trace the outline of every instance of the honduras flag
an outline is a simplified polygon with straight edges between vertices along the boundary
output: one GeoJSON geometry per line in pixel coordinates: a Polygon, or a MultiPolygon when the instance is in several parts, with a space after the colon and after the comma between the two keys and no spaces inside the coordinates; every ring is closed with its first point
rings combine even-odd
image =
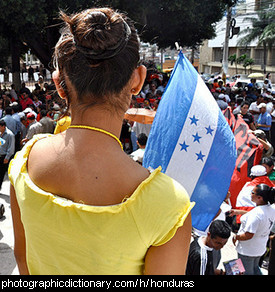
{"type": "Polygon", "coordinates": [[[161,166],[163,172],[182,184],[190,196],[190,200],[197,202],[192,211],[192,217],[193,227],[200,230],[205,231],[219,210],[220,206],[227,194],[235,165],[237,154],[234,136],[225,118],[213,96],[197,72],[181,51],[171,77],[158,108],[148,139],[143,160],[144,167],[154,169],[161,166]]]}

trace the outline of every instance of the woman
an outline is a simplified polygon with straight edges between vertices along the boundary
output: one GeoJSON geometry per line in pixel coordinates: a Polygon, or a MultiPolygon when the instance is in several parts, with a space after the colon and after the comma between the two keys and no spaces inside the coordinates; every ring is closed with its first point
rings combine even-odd
{"type": "Polygon", "coordinates": [[[233,237],[234,246],[238,240],[237,248],[238,256],[242,261],[247,275],[257,275],[261,274],[259,266],[259,260],[266,250],[266,246],[272,226],[275,220],[275,209],[273,204],[275,200],[275,189],[265,184],[260,184],[252,189],[251,195],[252,201],[256,204],[255,208],[245,214],[241,218],[241,225],[238,234],[233,237]]]}
{"type": "Polygon", "coordinates": [[[130,20],[109,8],[86,10],[71,16],[61,13],[62,17],[66,24],[59,41],[56,46],[54,56],[56,67],[53,77],[59,95],[67,101],[71,116],[71,125],[68,130],[57,135],[37,136],[16,156],[9,169],[9,176],[12,183],[11,198],[15,238],[15,253],[20,273],[26,274],[184,274],[187,260],[191,233],[190,201],[184,189],[176,182],[160,172],[160,168],[151,173],[135,162],[122,151],[119,139],[124,114],[130,104],[131,96],[141,90],[146,74],[146,68],[139,65],[139,44],[136,31],[130,20]]]}

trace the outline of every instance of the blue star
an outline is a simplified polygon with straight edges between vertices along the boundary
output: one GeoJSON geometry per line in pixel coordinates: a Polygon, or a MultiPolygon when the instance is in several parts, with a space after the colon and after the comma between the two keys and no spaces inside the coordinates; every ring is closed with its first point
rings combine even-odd
{"type": "Polygon", "coordinates": [[[200,120],[196,118],[194,114],[192,118],[191,117],[189,118],[191,121],[191,125],[194,124],[197,126],[197,122],[200,120]]]}
{"type": "Polygon", "coordinates": [[[204,128],[208,131],[207,132],[206,134],[210,134],[212,137],[212,132],[215,130],[211,129],[210,125],[207,129],[206,127],[204,128]]]}
{"type": "Polygon", "coordinates": [[[204,162],[203,159],[206,155],[203,155],[201,151],[199,152],[201,153],[196,153],[197,157],[197,161],[200,160],[203,162],[204,162]]]}
{"type": "Polygon", "coordinates": [[[190,146],[186,144],[184,140],[183,144],[180,144],[181,148],[181,150],[179,151],[181,151],[185,150],[187,153],[187,148],[190,146]]]}
{"type": "Polygon", "coordinates": [[[196,142],[200,143],[200,139],[203,138],[199,136],[197,132],[196,135],[191,135],[194,137],[194,141],[192,142],[196,142]]]}

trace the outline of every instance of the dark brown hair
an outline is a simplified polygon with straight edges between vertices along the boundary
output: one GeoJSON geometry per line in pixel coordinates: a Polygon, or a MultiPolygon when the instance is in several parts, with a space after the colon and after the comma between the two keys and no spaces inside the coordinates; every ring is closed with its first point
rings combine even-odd
{"type": "Polygon", "coordinates": [[[108,107],[126,110],[128,101],[123,98],[122,91],[128,83],[139,61],[139,42],[136,30],[132,22],[127,17],[122,14],[117,12],[110,8],[95,8],[88,9],[70,16],[61,11],[61,18],[65,21],[65,26],[61,32],[61,36],[55,48],[54,59],[54,64],[60,73],[60,83],[66,94],[70,107],[70,89],[69,82],[73,86],[80,104],[91,106],[99,104],[104,104],[108,107]]]}

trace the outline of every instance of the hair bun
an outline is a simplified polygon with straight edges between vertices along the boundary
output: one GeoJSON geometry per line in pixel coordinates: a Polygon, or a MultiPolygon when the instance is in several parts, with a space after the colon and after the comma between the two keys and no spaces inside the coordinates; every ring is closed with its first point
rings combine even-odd
{"type": "Polygon", "coordinates": [[[114,12],[107,8],[105,9],[88,9],[70,19],[64,19],[69,25],[71,33],[73,34],[76,49],[90,59],[107,59],[116,55],[125,48],[131,34],[131,29],[123,18],[116,12],[114,16],[114,12]]]}

